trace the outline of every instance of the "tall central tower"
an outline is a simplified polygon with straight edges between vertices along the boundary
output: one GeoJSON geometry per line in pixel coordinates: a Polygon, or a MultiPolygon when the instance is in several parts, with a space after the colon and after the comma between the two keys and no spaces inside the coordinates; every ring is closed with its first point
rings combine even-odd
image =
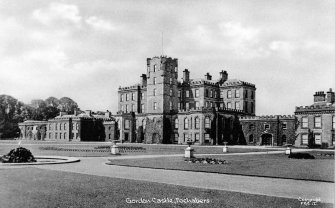
{"type": "Polygon", "coordinates": [[[147,58],[147,106],[146,112],[150,114],[166,114],[178,111],[178,91],[177,87],[178,83],[177,81],[178,77],[178,60],[170,58],[164,56],[147,58]]]}

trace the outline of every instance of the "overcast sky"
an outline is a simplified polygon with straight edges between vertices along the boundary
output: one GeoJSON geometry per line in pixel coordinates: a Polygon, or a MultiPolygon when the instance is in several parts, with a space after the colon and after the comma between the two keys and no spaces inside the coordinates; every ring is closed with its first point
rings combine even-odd
{"type": "Polygon", "coordinates": [[[0,94],[8,94],[26,103],[37,98],[45,99],[50,96],[60,97],[67,96],[75,100],[82,109],[117,111],[117,87],[135,84],[140,81],[140,75],[146,72],[146,58],[162,54],[161,34],[164,33],[164,55],[179,59],[179,80],[183,69],[189,68],[191,78],[201,78],[208,71],[216,80],[221,70],[227,70],[230,78],[235,78],[256,84],[256,115],[277,114],[293,114],[295,106],[312,104],[314,92],[335,88],[335,1],[329,0],[259,0],[191,1],[181,0],[149,1],[127,0],[80,0],[66,1],[28,0],[24,1],[14,0],[0,0],[0,94]]]}

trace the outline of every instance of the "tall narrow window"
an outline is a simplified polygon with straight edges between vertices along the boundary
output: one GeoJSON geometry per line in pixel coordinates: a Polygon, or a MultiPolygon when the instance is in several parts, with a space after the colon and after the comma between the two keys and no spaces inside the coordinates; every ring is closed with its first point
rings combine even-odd
{"type": "Polygon", "coordinates": [[[199,117],[196,117],[195,120],[195,129],[199,129],[200,127],[200,121],[199,117]]]}
{"type": "Polygon", "coordinates": [[[315,144],[320,145],[321,145],[321,134],[315,134],[315,144]]]}
{"type": "Polygon", "coordinates": [[[128,109],[129,111],[128,106],[129,105],[125,105],[126,110],[125,108],[126,113],[128,113],[128,109]]]}
{"type": "Polygon", "coordinates": [[[207,143],[210,143],[210,135],[209,134],[205,134],[205,141],[203,142],[207,143]]]}
{"type": "Polygon", "coordinates": [[[169,107],[171,111],[172,109],[173,105],[172,107],[172,102],[170,100],[169,107]]]}
{"type": "Polygon", "coordinates": [[[153,110],[156,110],[157,108],[157,102],[154,102],[153,105],[153,110]]]}
{"type": "Polygon", "coordinates": [[[195,103],[195,105],[196,109],[200,108],[200,104],[197,100],[195,103]]]}
{"type": "Polygon", "coordinates": [[[302,128],[308,128],[308,117],[302,117],[302,128]]]}
{"type": "Polygon", "coordinates": [[[189,98],[190,95],[189,90],[187,90],[185,91],[186,95],[186,98],[189,98]]]}
{"type": "Polygon", "coordinates": [[[178,129],[179,127],[179,121],[177,117],[175,120],[175,129],[178,129]]]}
{"type": "Polygon", "coordinates": [[[248,98],[248,90],[246,88],[245,93],[245,98],[248,98]]]}
{"type": "Polygon", "coordinates": [[[332,128],[335,129],[335,116],[333,116],[332,119],[332,128]]]}
{"type": "Polygon", "coordinates": [[[130,100],[129,99],[129,97],[127,93],[126,95],[126,101],[130,100]]]}
{"type": "Polygon", "coordinates": [[[232,97],[232,93],[231,90],[228,90],[227,93],[227,98],[231,98],[232,97]]]}
{"type": "Polygon", "coordinates": [[[157,68],[157,65],[155,63],[153,70],[153,72],[156,72],[157,68]]]}
{"type": "Polygon", "coordinates": [[[321,128],[322,127],[321,124],[321,116],[318,116],[314,117],[314,127],[317,128],[321,128]]]}
{"type": "Polygon", "coordinates": [[[224,98],[224,91],[222,89],[220,92],[220,98],[224,98]]]}
{"type": "Polygon", "coordinates": [[[153,89],[153,96],[156,96],[156,89],[153,89]]]}
{"type": "Polygon", "coordinates": [[[170,96],[173,96],[173,91],[174,90],[170,89],[170,96]]]}
{"type": "Polygon", "coordinates": [[[188,129],[189,127],[189,122],[188,118],[185,118],[184,121],[184,129],[188,129]]]}
{"type": "Polygon", "coordinates": [[[190,107],[188,102],[186,102],[185,105],[186,109],[190,109],[188,108],[190,107]]]}
{"type": "Polygon", "coordinates": [[[135,93],[132,93],[132,99],[134,102],[135,98],[135,93]]]}
{"type": "Polygon", "coordinates": [[[213,90],[210,90],[210,97],[213,98],[213,90]]]}
{"type": "Polygon", "coordinates": [[[144,113],[144,104],[141,104],[141,113],[144,113]]]}
{"type": "Polygon", "coordinates": [[[251,91],[251,99],[254,99],[254,91],[251,91]]]}
{"type": "Polygon", "coordinates": [[[235,97],[238,98],[240,97],[240,93],[239,89],[236,89],[235,92],[235,97]]]}
{"type": "Polygon", "coordinates": [[[132,112],[135,112],[135,106],[136,105],[132,104],[132,112]]]}
{"type": "Polygon", "coordinates": [[[198,143],[200,139],[200,134],[199,133],[195,133],[195,143],[198,143]]]}
{"type": "Polygon", "coordinates": [[[123,94],[121,94],[120,98],[120,102],[123,102],[123,94]]]}
{"type": "Polygon", "coordinates": [[[178,93],[178,97],[181,98],[181,91],[179,89],[178,93]]]}
{"type": "Polygon", "coordinates": [[[282,144],[286,144],[287,143],[287,139],[286,135],[283,135],[282,138],[282,144]]]}
{"type": "Polygon", "coordinates": [[[232,107],[232,106],[231,102],[228,102],[227,104],[227,108],[231,109],[232,107]]]}
{"type": "Polygon", "coordinates": [[[205,128],[211,128],[210,119],[211,118],[207,117],[205,119],[205,128]]]}
{"type": "Polygon", "coordinates": [[[235,102],[235,109],[239,110],[240,108],[240,102],[235,102]]]}
{"type": "Polygon", "coordinates": [[[156,77],[153,77],[153,85],[157,84],[156,83],[156,77]]]}
{"type": "Polygon", "coordinates": [[[199,89],[195,89],[195,97],[199,97],[199,93],[200,95],[199,90],[199,89]]]}
{"type": "Polygon", "coordinates": [[[125,120],[124,127],[125,129],[129,129],[130,127],[130,120],[125,120]]]}

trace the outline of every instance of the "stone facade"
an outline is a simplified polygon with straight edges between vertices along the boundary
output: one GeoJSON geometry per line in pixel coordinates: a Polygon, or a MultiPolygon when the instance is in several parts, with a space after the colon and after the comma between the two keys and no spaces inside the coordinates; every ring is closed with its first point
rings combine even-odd
{"type": "Polygon", "coordinates": [[[246,142],[249,145],[261,145],[280,146],[288,144],[294,144],[295,140],[296,118],[294,115],[283,116],[276,115],[272,116],[263,116],[241,117],[240,122],[242,126],[243,131],[246,142]]]}
{"type": "Polygon", "coordinates": [[[112,118],[110,113],[108,112],[104,115],[98,115],[94,114],[90,111],[86,111],[86,112],[78,114],[76,111],[74,115],[68,115],[65,113],[61,112],[60,115],[54,118],[47,121],[27,121],[18,124],[21,131],[21,138],[24,139],[44,140],[49,141],[64,141],[68,142],[73,141],[73,142],[86,141],[107,141],[114,140],[116,136],[115,133],[115,120],[112,118]]]}
{"type": "Polygon", "coordinates": [[[313,105],[304,107],[300,106],[295,108],[295,114],[299,123],[297,130],[297,139],[295,142],[295,146],[303,146],[330,147],[334,147],[335,143],[335,97],[334,93],[331,88],[326,94],[323,92],[316,92],[314,96],[314,101],[313,105]]]}
{"type": "Polygon", "coordinates": [[[196,143],[201,144],[221,144],[225,141],[232,143],[240,141],[237,135],[244,135],[236,132],[238,128],[242,132],[240,127],[233,128],[233,125],[224,126],[228,121],[237,125],[239,116],[250,115],[255,115],[255,93],[256,89],[254,84],[235,79],[228,79],[228,73],[221,70],[219,79],[213,80],[210,74],[206,73],[204,78],[196,79],[191,79],[189,69],[184,69],[182,81],[178,81],[178,60],[164,56],[147,58],[147,73],[141,75],[141,82],[135,85],[124,87],[119,87],[118,94],[118,112],[114,116],[118,124],[118,134],[121,141],[132,142],[157,143],[176,143],[185,144],[188,140],[192,140],[196,143]],[[208,127],[210,122],[211,128],[208,127]],[[184,124],[185,121],[189,123],[184,124]]]}

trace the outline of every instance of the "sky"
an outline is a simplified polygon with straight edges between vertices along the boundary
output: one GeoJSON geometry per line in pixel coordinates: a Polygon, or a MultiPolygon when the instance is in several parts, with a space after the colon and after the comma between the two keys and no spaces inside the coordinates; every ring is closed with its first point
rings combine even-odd
{"type": "Polygon", "coordinates": [[[12,95],[19,100],[29,104],[32,99],[45,99],[51,96],[60,98],[66,96],[76,101],[82,110],[109,111],[115,113],[117,109],[117,87],[132,85],[140,82],[140,75],[146,72],[146,58],[162,55],[178,59],[180,80],[185,67],[190,70],[190,78],[203,78],[208,71],[216,80],[221,70],[227,70],[230,79],[236,78],[256,85],[256,115],[293,114],[296,106],[312,105],[313,95],[316,91],[327,91],[335,87],[335,0],[224,0],[211,0],[207,1],[193,0],[168,0],[162,1],[146,0],[73,0],[69,1],[55,0],[0,0],[0,94],[12,95]]]}

